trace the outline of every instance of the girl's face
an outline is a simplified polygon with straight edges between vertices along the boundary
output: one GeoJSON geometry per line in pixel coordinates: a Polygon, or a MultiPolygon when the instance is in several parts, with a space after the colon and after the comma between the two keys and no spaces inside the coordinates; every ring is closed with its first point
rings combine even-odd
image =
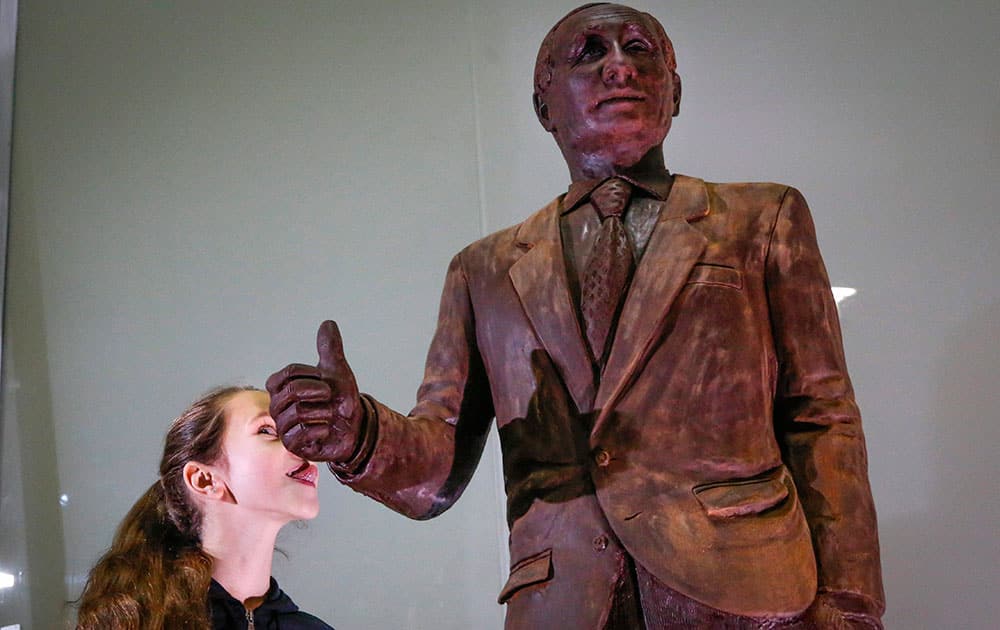
{"type": "Polygon", "coordinates": [[[223,456],[219,468],[237,508],[284,523],[292,520],[311,519],[318,515],[319,505],[317,488],[318,472],[316,465],[302,459],[286,450],[277,435],[274,422],[268,413],[269,397],[266,392],[246,391],[235,394],[225,406],[226,425],[223,437],[223,456]]]}

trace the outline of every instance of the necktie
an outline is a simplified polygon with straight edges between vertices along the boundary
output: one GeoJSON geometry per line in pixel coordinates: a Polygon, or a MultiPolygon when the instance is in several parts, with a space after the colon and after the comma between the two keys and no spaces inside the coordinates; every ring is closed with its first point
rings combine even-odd
{"type": "Polygon", "coordinates": [[[621,217],[628,204],[632,187],[621,179],[613,178],[603,183],[591,193],[590,202],[600,215],[602,221],[591,254],[584,271],[581,290],[581,311],[592,355],[598,366],[602,364],[607,341],[618,307],[631,275],[633,264],[633,255],[621,217]]]}

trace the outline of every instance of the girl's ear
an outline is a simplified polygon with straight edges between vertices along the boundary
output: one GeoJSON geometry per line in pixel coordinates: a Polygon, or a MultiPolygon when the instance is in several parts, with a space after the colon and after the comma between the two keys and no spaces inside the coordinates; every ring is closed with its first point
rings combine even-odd
{"type": "Polygon", "coordinates": [[[221,500],[227,495],[228,491],[225,483],[211,467],[195,461],[188,461],[183,468],[182,475],[186,486],[195,496],[207,500],[221,500]]]}

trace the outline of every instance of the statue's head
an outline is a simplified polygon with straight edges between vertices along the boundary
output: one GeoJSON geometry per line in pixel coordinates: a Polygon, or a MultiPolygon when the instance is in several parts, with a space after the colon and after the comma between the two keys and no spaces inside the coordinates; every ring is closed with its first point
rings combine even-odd
{"type": "Polygon", "coordinates": [[[652,16],[621,5],[602,3],[585,5],[567,14],[548,33],[541,44],[535,67],[533,100],[538,119],[546,130],[553,134],[574,176],[594,177],[633,166],[654,150],[659,154],[673,117],[679,113],[681,86],[672,45],[661,24],[652,16]]]}

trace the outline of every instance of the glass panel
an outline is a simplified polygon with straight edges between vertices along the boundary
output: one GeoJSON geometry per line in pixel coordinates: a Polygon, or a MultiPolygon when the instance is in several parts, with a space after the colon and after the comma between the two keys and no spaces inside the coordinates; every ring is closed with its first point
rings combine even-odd
{"type": "MultiPolygon", "coordinates": [[[[385,2],[88,2],[41,0],[21,6],[5,320],[0,522],[0,572],[14,576],[14,587],[0,590],[0,624],[52,629],[73,611],[57,603],[74,598],[126,510],[153,480],[166,424],[201,391],[224,382],[261,383],[271,371],[291,361],[314,362],[313,334],[321,319],[337,318],[361,388],[402,412],[411,406],[434,325],[444,271],[453,253],[478,237],[522,220],[565,189],[569,179],[558,149],[536,120],[530,102],[532,67],[540,39],[569,6],[555,1],[389,3],[385,2]]],[[[848,362],[865,420],[873,490],[880,516],[890,627],[990,627],[996,616],[995,445],[999,440],[993,375],[1000,373],[997,295],[1000,153],[997,149],[997,8],[990,3],[819,3],[780,0],[764,3],[651,3],[676,46],[685,97],[664,151],[670,169],[714,181],[779,181],[797,186],[810,202],[832,283],[858,291],[840,304],[848,362]]],[[[301,606],[343,628],[501,628],[503,608],[494,603],[507,571],[500,451],[493,439],[473,481],[456,508],[427,523],[413,523],[322,476],[320,517],[282,532],[274,574],[301,606]]],[[[12,31],[0,43],[0,66],[13,60],[12,31]]]]}

